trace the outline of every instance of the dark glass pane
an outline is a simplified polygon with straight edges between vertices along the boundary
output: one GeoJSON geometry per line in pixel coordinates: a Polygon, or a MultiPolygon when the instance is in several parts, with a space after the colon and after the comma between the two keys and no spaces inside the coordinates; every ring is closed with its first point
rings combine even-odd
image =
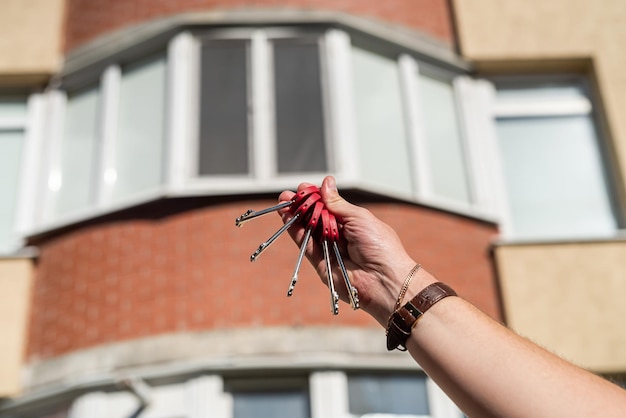
{"type": "Polygon", "coordinates": [[[199,175],[232,174],[248,174],[248,78],[247,41],[237,40],[207,42],[202,48],[201,65],[201,95],[200,118],[199,163],[199,175]]]}
{"type": "Polygon", "coordinates": [[[350,414],[361,415],[373,413],[398,414],[429,415],[429,408],[425,376],[381,375],[356,375],[348,377],[349,402],[350,414]]]}
{"type": "Polygon", "coordinates": [[[258,392],[233,392],[234,409],[233,414],[233,418],[309,418],[309,412],[308,395],[303,391],[266,391],[258,392]]]}
{"type": "Polygon", "coordinates": [[[278,162],[278,173],[327,171],[322,102],[320,65],[318,45],[313,41],[289,40],[274,42],[274,75],[276,114],[276,131],[278,162]]]}

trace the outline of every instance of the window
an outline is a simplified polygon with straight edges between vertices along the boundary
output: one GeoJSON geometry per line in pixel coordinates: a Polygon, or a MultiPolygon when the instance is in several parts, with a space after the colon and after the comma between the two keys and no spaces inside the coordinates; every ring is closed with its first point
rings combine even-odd
{"type": "Polygon", "coordinates": [[[100,138],[98,130],[100,117],[100,90],[97,85],[69,94],[66,107],[64,131],[60,145],[60,155],[59,174],[52,187],[57,193],[54,213],[58,216],[77,211],[93,205],[96,198],[97,179],[96,174],[99,167],[100,145],[100,138]]]}
{"type": "Polygon", "coordinates": [[[225,390],[231,394],[233,401],[233,418],[310,418],[308,391],[305,380],[289,379],[243,379],[226,381],[225,390]]]}
{"type": "Polygon", "coordinates": [[[426,382],[426,377],[422,375],[402,375],[355,374],[348,376],[348,393],[350,414],[357,416],[369,414],[409,415],[416,416],[429,416],[430,412],[426,382]]]}
{"type": "Polygon", "coordinates": [[[99,81],[77,88],[70,88],[66,95],[64,110],[64,117],[61,132],[50,153],[51,167],[48,184],[51,213],[47,213],[48,219],[55,220],[79,216],[120,203],[131,202],[139,196],[159,190],[164,180],[164,156],[167,119],[166,110],[166,60],[164,54],[160,53],[133,61],[124,66],[110,65],[102,73],[99,81]]]}
{"type": "Polygon", "coordinates": [[[21,98],[0,97],[0,252],[8,251],[14,246],[17,238],[14,231],[20,166],[26,121],[26,100],[21,98]]]}
{"type": "Polygon", "coordinates": [[[459,123],[456,94],[451,78],[445,78],[436,71],[429,71],[421,67],[418,81],[420,97],[422,104],[425,140],[429,163],[433,195],[454,201],[470,203],[469,178],[461,127],[459,123]]]}
{"type": "Polygon", "coordinates": [[[370,43],[364,48],[358,41],[352,45],[351,56],[354,109],[359,162],[361,166],[360,176],[367,183],[408,199],[417,197],[434,204],[457,209],[472,210],[474,203],[471,191],[470,171],[460,108],[459,92],[454,82],[461,73],[427,64],[393,46],[370,43]]]}
{"type": "Polygon", "coordinates": [[[163,158],[165,135],[165,110],[166,64],[165,57],[162,54],[133,63],[123,68],[121,77],[117,131],[115,137],[115,150],[114,169],[107,179],[113,183],[113,200],[122,200],[159,187],[163,180],[163,158]]]}
{"type": "Polygon", "coordinates": [[[248,75],[249,71],[249,42],[245,40],[212,40],[204,43],[202,47],[201,60],[201,95],[199,157],[198,175],[228,175],[235,174],[246,175],[250,173],[249,142],[250,123],[248,115],[249,101],[248,75]]]}
{"type": "Polygon", "coordinates": [[[409,144],[405,127],[401,79],[396,59],[354,45],[351,52],[352,56],[354,102],[356,119],[356,130],[361,166],[361,174],[364,179],[376,185],[384,186],[399,193],[411,195],[413,188],[409,144]]]}
{"type": "Polygon", "coordinates": [[[328,170],[326,125],[324,118],[323,75],[319,36],[276,31],[258,31],[245,37],[241,34],[224,40],[215,34],[202,38],[200,65],[200,115],[197,170],[198,176],[249,176],[258,177],[260,172],[266,172],[271,177],[296,173],[324,172],[328,170]]]}
{"type": "Polygon", "coordinates": [[[285,374],[285,370],[267,370],[260,375],[258,370],[248,377],[241,374],[242,370],[236,372],[237,377],[224,377],[217,374],[201,375],[182,382],[178,376],[165,385],[140,381],[142,397],[150,402],[142,404],[137,396],[138,392],[122,391],[118,386],[111,391],[85,393],[75,399],[70,409],[69,418],[90,418],[97,412],[106,417],[123,418],[134,416],[161,418],[302,418],[318,417],[333,418],[379,417],[394,418],[460,418],[462,414],[440,389],[422,373],[416,372],[382,371],[373,372],[357,371],[312,370],[285,374]]]}
{"type": "Polygon", "coordinates": [[[598,135],[592,115],[592,106],[583,85],[577,82],[546,82],[533,83],[498,83],[496,102],[497,131],[503,162],[508,199],[511,212],[511,235],[517,238],[560,238],[611,235],[617,227],[610,195],[598,135]]]}
{"type": "Polygon", "coordinates": [[[318,45],[315,39],[297,39],[279,40],[273,43],[274,90],[275,104],[276,136],[279,173],[322,172],[327,170],[321,84],[321,68],[318,45]]]}

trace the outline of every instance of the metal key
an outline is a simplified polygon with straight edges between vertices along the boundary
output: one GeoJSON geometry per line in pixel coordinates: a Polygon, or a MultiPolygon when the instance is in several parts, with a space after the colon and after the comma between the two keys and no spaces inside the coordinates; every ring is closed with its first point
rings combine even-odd
{"type": "Polygon", "coordinates": [[[240,228],[245,223],[253,219],[261,216],[293,205],[297,206],[313,193],[319,193],[319,188],[316,186],[309,186],[296,193],[292,199],[267,208],[256,211],[250,209],[235,220],[235,225],[240,228]]]}
{"type": "Polygon", "coordinates": [[[339,241],[339,232],[337,222],[335,216],[331,213],[329,213],[330,236],[335,255],[341,271],[348,293],[348,295],[351,306],[353,310],[359,309],[359,305],[358,290],[351,283],[340,252],[338,243],[339,241]]]}
{"type": "Polygon", "coordinates": [[[292,296],[294,288],[298,279],[298,275],[306,250],[310,238],[318,223],[318,221],[324,207],[323,202],[317,201],[314,206],[308,221],[303,240],[300,247],[300,251],[287,293],[287,297],[292,296]]]}
{"type": "Polygon", "coordinates": [[[322,245],[324,257],[326,265],[328,285],[330,292],[330,301],[331,311],[334,315],[338,315],[338,306],[339,298],[334,286],[330,255],[328,247],[328,242],[331,238],[330,217],[330,213],[325,209],[324,209],[321,216],[322,222],[322,245]]]}
{"type": "MultiPolygon", "coordinates": [[[[321,200],[321,196],[317,193],[313,193],[303,203],[298,206],[295,210],[294,216],[287,222],[275,233],[266,241],[262,243],[254,253],[250,256],[250,261],[255,261],[265,249],[266,249],[283,233],[290,227],[313,206],[317,201],[321,200]]],[[[298,200],[295,201],[294,204],[298,202],[298,200]]]]}

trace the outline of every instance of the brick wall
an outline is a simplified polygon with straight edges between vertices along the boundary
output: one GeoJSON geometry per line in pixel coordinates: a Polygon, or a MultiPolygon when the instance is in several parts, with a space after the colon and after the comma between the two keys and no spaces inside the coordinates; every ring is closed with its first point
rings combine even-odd
{"type": "MultiPolygon", "coordinates": [[[[29,359],[52,357],[78,349],[105,343],[170,332],[257,326],[336,325],[378,327],[364,312],[353,312],[347,304],[341,303],[339,317],[334,317],[329,310],[328,292],[308,264],[304,263],[293,297],[287,299],[286,294],[298,250],[287,236],[282,237],[253,264],[248,261],[251,253],[281,225],[276,214],[260,218],[239,229],[234,226],[234,219],[247,209],[270,206],[271,200],[215,204],[153,219],[132,219],[95,223],[40,242],[41,256],[36,267],[29,344],[29,359]]],[[[489,242],[495,233],[493,226],[448,214],[408,205],[385,203],[372,203],[365,205],[396,229],[411,252],[426,267],[492,316],[499,317],[495,285],[488,252],[489,242]]]]}
{"type": "Polygon", "coordinates": [[[65,51],[67,52],[80,45],[101,35],[132,25],[185,12],[232,9],[285,8],[301,10],[325,10],[342,12],[408,27],[425,33],[452,46],[454,42],[450,8],[448,0],[267,0],[113,0],[102,1],[82,0],[67,0],[65,31],[65,51]]]}

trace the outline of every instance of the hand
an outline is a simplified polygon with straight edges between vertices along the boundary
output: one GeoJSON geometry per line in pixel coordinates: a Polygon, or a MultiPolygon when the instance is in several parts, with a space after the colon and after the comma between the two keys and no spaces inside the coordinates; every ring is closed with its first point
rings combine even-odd
{"type": "MultiPolygon", "coordinates": [[[[369,210],[349,203],[339,195],[334,178],[329,176],[325,178],[320,189],[322,200],[328,210],[335,215],[340,225],[341,250],[346,269],[352,283],[358,290],[361,307],[385,327],[392,312],[404,280],[407,275],[416,263],[407,253],[398,236],[392,228],[373,215],[369,210]]],[[[326,268],[321,247],[315,240],[311,240],[308,245],[306,255],[325,284],[327,280],[326,268]]],[[[416,294],[424,287],[436,280],[421,268],[414,278],[407,296],[416,294]]],[[[333,275],[336,288],[342,300],[347,301],[347,294],[338,265],[333,261],[333,275]]],[[[289,234],[299,246],[304,236],[304,227],[298,224],[290,227],[289,234]]],[[[280,201],[292,200],[294,193],[285,190],[279,197],[280,201]]],[[[280,212],[284,223],[293,216],[287,209],[280,212]]],[[[304,183],[298,186],[298,191],[312,184],[304,183]]]]}

